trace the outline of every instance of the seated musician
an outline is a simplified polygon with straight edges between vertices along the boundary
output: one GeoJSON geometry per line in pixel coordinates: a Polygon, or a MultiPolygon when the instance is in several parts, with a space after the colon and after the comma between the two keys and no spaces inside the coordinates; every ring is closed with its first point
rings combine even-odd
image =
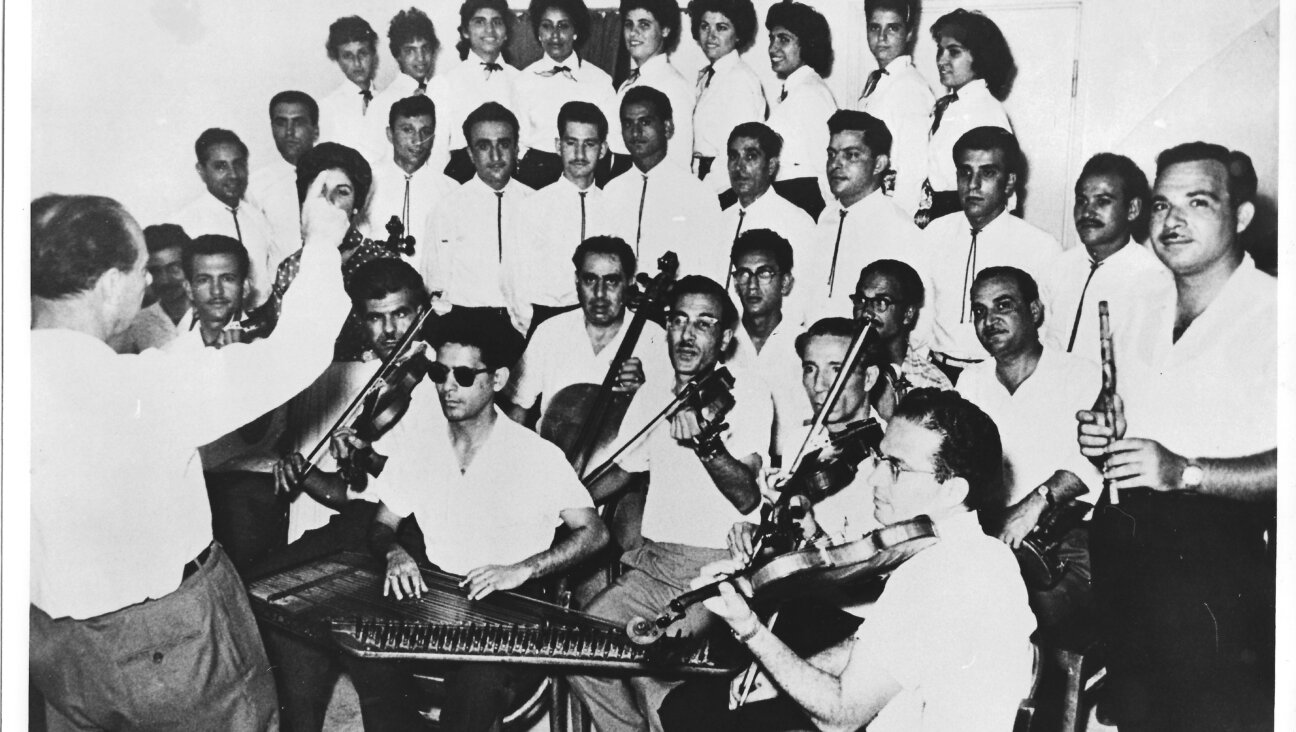
{"type": "MultiPolygon", "coordinates": [[[[370,487],[381,498],[368,545],[387,562],[383,594],[397,601],[426,591],[419,566],[430,558],[444,571],[465,575],[462,583],[470,600],[481,600],[494,592],[519,588],[564,571],[605,545],[607,530],[590,504],[590,498],[557,448],[507,418],[501,419],[493,400],[508,381],[509,365],[515,361],[522,340],[506,323],[481,313],[453,311],[438,321],[431,344],[437,352],[427,375],[435,385],[440,409],[430,393],[416,392],[399,426],[378,442],[389,459],[381,476],[370,487]],[[423,531],[427,553],[397,541],[397,528],[411,516],[423,531]],[[553,539],[555,526],[561,522],[570,532],[555,543],[553,539]]],[[[498,722],[537,671],[518,666],[467,663],[441,669],[448,685],[440,723],[447,729],[488,729],[498,722]]],[[[366,730],[410,730],[422,723],[411,698],[412,682],[398,664],[347,661],[360,697],[366,730]]],[[[328,476],[322,490],[329,500],[346,500],[346,487],[338,476],[328,476]]],[[[305,461],[295,455],[289,480],[298,481],[305,461]]]]}
{"type": "MultiPolygon", "coordinates": [[[[703,565],[727,556],[723,538],[734,521],[754,511],[759,503],[758,474],[770,439],[771,411],[768,393],[750,379],[737,379],[732,396],[734,406],[726,417],[716,413],[714,404],[679,409],[669,420],[657,423],[590,489],[597,502],[628,486],[637,474],[648,473],[649,489],[642,522],[643,544],[621,555],[627,570],[586,608],[587,612],[623,625],[635,616],[653,617],[675,596],[686,590],[689,581],[703,565]]],[[[675,378],[668,382],[649,381],[639,390],[622,423],[621,435],[637,433],[692,382],[714,372],[738,325],[737,311],[722,285],[703,276],[688,276],[678,280],[672,293],[667,322],[667,342],[675,378]]],[[[657,724],[657,709],[674,682],[651,677],[619,678],[573,677],[570,682],[600,730],[642,729],[657,724]]],[[[693,608],[678,627],[687,635],[700,634],[713,625],[713,618],[700,608],[693,608]]]]}
{"type": "MultiPolygon", "coordinates": [[[[1004,491],[997,512],[989,512],[987,526],[1015,550],[1050,508],[1080,498],[1092,506],[1102,479],[1074,443],[1074,413],[1091,405],[1102,383],[1097,363],[1040,343],[1040,331],[1045,315],[1036,283],[1030,275],[1014,267],[990,267],[977,274],[971,289],[971,311],[978,339],[993,359],[965,368],[958,383],[958,392],[990,415],[1000,430],[1004,456],[1004,491]]],[[[1076,526],[1061,536],[1056,556],[1067,564],[1058,584],[1050,588],[1031,586],[1031,602],[1041,628],[1036,640],[1082,650],[1091,638],[1090,579],[1087,527],[1076,526]]]]}
{"type": "MultiPolygon", "coordinates": [[[[1018,567],[1008,547],[983,534],[976,513],[991,497],[1002,467],[996,426],[983,412],[953,392],[918,388],[902,399],[881,443],[881,456],[866,480],[873,490],[876,520],[886,526],[925,515],[933,519],[939,540],[892,571],[883,591],[854,636],[838,646],[804,659],[771,633],[731,583],[722,584],[719,596],[706,601],[706,607],[724,619],[786,696],[744,706],[706,726],[707,730],[797,729],[856,730],[866,725],[870,731],[948,729],[996,732],[1011,729],[1017,707],[1030,690],[1032,661],[1029,635],[1035,627],[1018,567]]],[[[739,569],[740,564],[729,558],[705,568],[694,584],[710,583],[739,569]]]]}

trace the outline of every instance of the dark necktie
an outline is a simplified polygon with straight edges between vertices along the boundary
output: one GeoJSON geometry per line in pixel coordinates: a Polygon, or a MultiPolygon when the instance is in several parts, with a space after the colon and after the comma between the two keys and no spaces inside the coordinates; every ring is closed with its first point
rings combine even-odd
{"type": "Polygon", "coordinates": [[[641,193],[641,198],[639,203],[638,216],[635,247],[636,247],[636,257],[639,257],[639,249],[642,232],[642,223],[646,197],[646,191],[648,184],[648,175],[643,173],[643,185],[641,193]]]}
{"type": "MultiPolygon", "coordinates": [[[[738,237],[741,233],[746,211],[746,210],[740,206],[738,222],[733,239],[733,243],[736,244],[738,237]]],[[[732,277],[732,271],[731,269],[727,276],[725,287],[726,291],[728,290],[732,277]]]]}
{"type": "Polygon", "coordinates": [[[835,272],[844,225],[844,221],[848,213],[848,209],[841,209],[840,214],[839,225],[836,235],[830,267],[830,271],[827,282],[829,289],[829,297],[833,295],[835,276],[835,272]]]}
{"type": "Polygon", "coordinates": [[[580,241],[578,244],[585,241],[586,236],[586,199],[588,191],[579,191],[581,212],[580,241]]]}
{"type": "Polygon", "coordinates": [[[633,68],[630,72],[622,86],[623,89],[633,85],[640,77],[641,73],[638,68],[633,68]]]}
{"type": "Polygon", "coordinates": [[[708,88],[711,81],[715,74],[715,70],[713,65],[708,65],[698,72],[697,86],[700,94],[702,90],[708,88]]]}
{"type": "Polygon", "coordinates": [[[497,198],[497,241],[499,261],[502,262],[503,243],[502,226],[502,199],[505,191],[494,191],[497,198]]]}
{"type": "Polygon", "coordinates": [[[558,74],[562,74],[570,76],[571,72],[570,67],[563,65],[557,65],[550,71],[550,76],[558,74]]]}
{"type": "Polygon", "coordinates": [[[427,82],[428,81],[424,80],[419,82],[417,86],[416,93],[421,95],[426,93],[427,86],[427,82]]]}
{"type": "Polygon", "coordinates": [[[405,174],[405,181],[404,197],[401,218],[404,234],[409,235],[410,188],[411,186],[412,174],[405,174]]]}
{"type": "Polygon", "coordinates": [[[482,66],[486,71],[486,78],[489,79],[494,72],[502,71],[503,67],[499,64],[494,62],[482,62],[482,66]]]}
{"type": "Polygon", "coordinates": [[[367,112],[368,107],[373,98],[373,94],[371,90],[366,88],[359,92],[362,98],[362,114],[367,112]]]}
{"type": "Polygon", "coordinates": [[[934,110],[933,123],[931,129],[931,134],[935,134],[939,127],[946,109],[954,102],[958,101],[958,96],[954,91],[936,101],[934,110]]]}
{"type": "Polygon", "coordinates": [[[240,244],[244,243],[241,233],[241,229],[238,218],[238,212],[237,208],[228,208],[233,218],[237,238],[240,244]]]}
{"type": "Polygon", "coordinates": [[[781,92],[779,98],[779,102],[781,103],[785,101],[788,95],[785,83],[781,88],[781,92]]]}
{"type": "Polygon", "coordinates": [[[962,293],[962,305],[960,323],[966,322],[967,309],[970,299],[970,286],[976,275],[976,253],[978,238],[981,229],[973,227],[971,231],[971,242],[965,267],[965,275],[962,293]]]}
{"type": "Polygon", "coordinates": [[[881,76],[888,73],[885,68],[880,68],[873,71],[868,77],[862,93],[860,99],[866,99],[874,92],[881,76]]]}
{"type": "Polygon", "coordinates": [[[1104,260],[1093,260],[1091,264],[1090,270],[1083,287],[1079,302],[1076,311],[1072,329],[1066,351],[1071,353],[1076,339],[1084,305],[1087,289],[1091,282],[1096,271],[1102,264],[1104,260]]]}

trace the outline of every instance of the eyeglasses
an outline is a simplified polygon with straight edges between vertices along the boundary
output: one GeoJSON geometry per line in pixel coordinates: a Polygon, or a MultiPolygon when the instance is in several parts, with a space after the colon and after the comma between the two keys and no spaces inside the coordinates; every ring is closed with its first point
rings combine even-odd
{"type": "Polygon", "coordinates": [[[719,321],[708,317],[701,317],[691,320],[688,315],[681,313],[673,313],[667,316],[666,325],[668,330],[677,331],[683,330],[687,325],[691,324],[694,330],[703,335],[710,335],[718,331],[720,326],[719,321]]]}
{"type": "Polygon", "coordinates": [[[779,272],[775,269],[770,267],[762,267],[755,271],[744,268],[735,268],[733,271],[733,277],[735,282],[741,285],[748,283],[751,279],[753,275],[761,286],[768,286],[779,276],[779,272]]]}
{"type": "Polygon", "coordinates": [[[881,466],[885,465],[893,482],[898,481],[901,475],[905,473],[909,473],[935,475],[937,471],[929,470],[920,470],[909,468],[903,465],[901,461],[897,458],[883,454],[879,454],[874,457],[876,465],[881,466]]]}
{"type": "Polygon", "coordinates": [[[849,298],[856,308],[871,309],[876,312],[881,313],[887,312],[896,305],[896,300],[888,296],[882,295],[874,297],[868,297],[856,294],[852,294],[849,298]]]}
{"type": "Polygon", "coordinates": [[[455,380],[461,388],[472,386],[479,374],[490,372],[490,368],[473,369],[465,366],[450,367],[438,362],[432,362],[428,368],[428,377],[436,384],[444,384],[452,372],[455,380]]]}

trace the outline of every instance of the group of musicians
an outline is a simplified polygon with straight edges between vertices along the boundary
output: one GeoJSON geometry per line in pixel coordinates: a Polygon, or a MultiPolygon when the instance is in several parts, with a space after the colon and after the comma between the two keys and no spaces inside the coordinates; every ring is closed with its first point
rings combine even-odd
{"type": "MultiPolygon", "coordinates": [[[[1108,670],[1099,714],[1123,730],[1272,729],[1277,363],[1276,278],[1257,269],[1238,238],[1255,214],[1256,174],[1246,154],[1198,141],[1172,146],[1158,156],[1154,181],[1120,154],[1094,155],[1075,180],[1076,247],[1068,251],[1015,210],[1025,160],[1001,105],[1016,67],[1001,32],[985,14],[956,10],[933,24],[943,97],[937,101],[909,58],[919,27],[915,0],[866,0],[868,45],[878,64],[857,101],[839,108],[823,81],[834,58],[827,21],[808,4],[777,2],[765,20],[779,89],[765,88],[741,57],[758,32],[752,0],[692,0],[690,29],[710,62],[690,85],[668,61],[682,28],[676,0],[621,0],[629,74],[619,85],[580,54],[592,25],[584,0],[533,0],[528,17],[545,56],[521,70],[503,57],[514,19],[504,0],[464,0],[456,67],[434,74],[437,32],[416,7],[392,18],[388,41],[402,74],[384,91],[374,89],[379,36],[355,15],[331,25],[326,49],[346,78],[321,102],[297,90],[276,94],[268,108],[278,159],[249,178],[247,146],[230,130],[207,129],[194,145],[205,195],[165,222],[144,228],[111,198],[49,194],[32,202],[32,486],[31,675],[48,729],[320,729],[339,669],[351,676],[367,730],[411,730],[423,723],[408,663],[346,657],[254,620],[244,582],[340,551],[367,552],[383,567],[383,602],[420,603],[430,566],[458,576],[469,603],[506,591],[545,595],[565,579],[578,609],[626,628],[640,627],[693,587],[715,588],[664,632],[744,646],[752,665],[719,682],[662,674],[573,674],[566,680],[597,730],[1008,730],[1032,684],[1033,645],[1100,656],[1108,670]],[[751,572],[791,553],[875,547],[844,580],[801,579],[795,598],[767,598],[751,572]],[[915,540],[884,547],[896,527],[915,540]]],[[[459,661],[437,665],[447,684],[441,728],[489,731],[540,682],[543,667],[459,661]]]]}

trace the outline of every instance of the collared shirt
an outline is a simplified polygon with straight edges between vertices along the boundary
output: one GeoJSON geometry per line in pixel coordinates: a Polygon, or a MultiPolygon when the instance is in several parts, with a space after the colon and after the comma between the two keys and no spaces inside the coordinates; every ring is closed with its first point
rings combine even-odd
{"type": "Polygon", "coordinates": [[[926,81],[915,67],[910,55],[895,57],[887,66],[870,95],[859,99],[856,108],[883,120],[892,135],[890,166],[896,174],[895,190],[891,195],[901,209],[911,215],[917,210],[922,193],[922,184],[927,175],[928,139],[935,99],[926,81]]]}
{"type": "MultiPolygon", "coordinates": [[[[718,549],[725,548],[728,530],[744,517],[719,490],[696,454],[670,437],[670,420],[663,420],[618,459],[617,464],[628,472],[649,472],[649,493],[642,519],[642,536],[655,541],[718,549]]],[[[765,455],[770,441],[772,406],[768,391],[756,380],[735,375],[734,406],[725,419],[730,426],[722,435],[726,448],[736,460],[752,454],[765,455]]],[[[641,429],[674,398],[674,376],[668,380],[645,384],[636,395],[622,420],[621,440],[641,429]]]]}
{"type": "Polygon", "coordinates": [[[729,189],[726,163],[729,135],[737,125],[748,122],[762,122],[767,114],[766,97],[759,77],[735,49],[712,64],[713,72],[708,81],[705,68],[700,72],[696,85],[697,101],[693,113],[694,135],[693,154],[716,159],[706,179],[716,193],[729,189]]]}
{"type": "Polygon", "coordinates": [[[619,138],[619,116],[616,93],[610,76],[596,65],[580,58],[574,51],[566,60],[557,63],[546,55],[521,71],[517,79],[514,91],[520,110],[518,114],[521,127],[521,144],[525,147],[557,154],[553,141],[559,137],[557,121],[560,108],[568,102],[581,101],[596,105],[609,120],[609,138],[615,130],[619,138]],[[565,66],[569,70],[555,72],[556,68],[565,66]]]}
{"type": "Polygon", "coordinates": [[[1174,289],[1173,276],[1153,253],[1144,246],[1131,241],[1094,268],[1092,260],[1085,246],[1077,246],[1067,250],[1058,257],[1046,275],[1049,298],[1042,335],[1045,342],[1061,350],[1068,350],[1097,363],[1101,361],[1099,336],[1098,303],[1105,300],[1109,303],[1110,321],[1113,333],[1119,333],[1154,303],[1163,300],[1166,292],[1174,289]]]}
{"type": "MultiPolygon", "coordinates": [[[[320,109],[319,128],[319,142],[330,141],[353,148],[371,162],[377,161],[390,149],[385,137],[389,110],[381,110],[375,102],[383,93],[371,85],[372,98],[366,105],[360,88],[346,78],[340,85],[317,102],[320,109]]],[[[438,128],[440,124],[440,110],[438,105],[438,128]]]]}
{"type": "Polygon", "coordinates": [[[498,71],[490,71],[483,65],[487,62],[470,49],[466,58],[444,72],[439,71],[429,84],[428,93],[435,103],[437,112],[436,139],[430,164],[439,170],[443,169],[451,151],[465,147],[467,143],[462,130],[463,123],[469,114],[483,104],[494,101],[508,108],[521,120],[526,114],[515,97],[515,87],[522,73],[505,61],[502,55],[494,62],[502,68],[498,71]]]}
{"type": "Polygon", "coordinates": [[[272,163],[252,173],[246,195],[247,200],[262,210],[270,223],[273,237],[280,253],[295,251],[301,244],[300,217],[300,207],[296,185],[296,167],[278,155],[272,163]]]}
{"type": "Polygon", "coordinates": [[[260,305],[268,296],[277,264],[293,251],[284,249],[274,238],[270,223],[263,211],[244,199],[237,208],[232,209],[205,191],[200,197],[173,216],[172,222],[180,225],[192,239],[207,234],[225,235],[242,242],[249,255],[252,292],[244,294],[249,304],[260,305]]]}
{"type": "Polygon", "coordinates": [[[1011,728],[1020,702],[1030,693],[1033,652],[1029,637],[1036,627],[1018,565],[1008,546],[984,534],[974,513],[968,512],[936,521],[939,541],[907,560],[891,573],[884,591],[868,613],[868,619],[856,632],[856,650],[850,661],[882,669],[902,688],[869,725],[870,732],[934,732],[938,730],[966,730],[970,732],[996,732],[1011,728]]]}
{"type": "Polygon", "coordinates": [[[428,232],[423,242],[431,246],[416,248],[416,266],[431,291],[442,291],[446,299],[454,305],[470,307],[512,307],[517,304],[513,296],[515,284],[513,267],[522,257],[523,230],[528,225],[522,213],[525,200],[534,190],[517,180],[510,180],[502,191],[503,197],[475,175],[470,181],[452,190],[433,211],[428,232]]]}
{"type": "Polygon", "coordinates": [[[32,330],[32,382],[31,602],[53,617],[89,618],[170,593],[180,585],[183,565],[211,543],[211,516],[197,447],[239,426],[302,389],[329,361],[337,331],[350,306],[342,288],[338,253],[329,246],[308,251],[275,333],[265,340],[218,349],[169,352],[153,349],[138,355],[117,355],[105,343],[78,332],[61,329],[32,330]]]}
{"type": "MultiPolygon", "coordinates": [[[[721,214],[721,231],[726,235],[730,250],[741,233],[755,229],[768,229],[788,240],[794,252],[793,271],[798,277],[808,252],[813,248],[816,235],[815,222],[804,210],[788,201],[771,188],[745,208],[738,202],[723,210],[721,214]]],[[[812,304],[806,290],[797,284],[790,295],[785,298],[783,306],[784,316],[797,325],[804,325],[812,304]]]]}
{"type": "Polygon", "coordinates": [[[1003,448],[1005,505],[1015,504],[1053,475],[1056,470],[1068,470],[1082,480],[1089,490],[1085,498],[1090,504],[1095,501],[1102,484],[1096,468],[1080,453],[1076,438],[1075,416],[1078,411],[1091,408],[1101,388],[1101,372],[1097,363],[1045,346],[1034,372],[1012,393],[998,380],[994,359],[969,366],[960,374],[957,389],[966,399],[981,408],[998,426],[1003,448]]]}
{"type": "Polygon", "coordinates": [[[742,324],[735,330],[733,352],[725,363],[737,377],[749,373],[763,381],[773,400],[774,420],[772,440],[762,455],[780,454],[790,459],[800,444],[792,444],[797,434],[804,436],[803,424],[814,415],[801,380],[802,362],[796,351],[795,341],[802,329],[785,318],[776,326],[758,352],[746,328],[742,324]]]}
{"type": "MultiPolygon", "coordinates": [[[[935,191],[957,191],[957,178],[953,155],[954,145],[963,134],[974,128],[984,126],[997,127],[1012,131],[1011,124],[1001,102],[990,93],[983,79],[973,79],[957,91],[958,99],[950,104],[943,113],[940,126],[929,138],[926,176],[935,191]]],[[[934,104],[925,129],[931,129],[935,109],[934,104]]]]}
{"type": "MultiPolygon", "coordinates": [[[[633,81],[625,80],[617,91],[616,135],[609,133],[609,145],[614,153],[629,154],[621,134],[619,120],[620,103],[629,89],[638,86],[650,86],[665,94],[671,103],[674,128],[674,133],[669,142],[667,159],[686,171],[691,169],[694,133],[693,128],[693,112],[695,104],[695,86],[681,74],[670,62],[666,54],[662,53],[654,56],[638,68],[640,76],[633,81]]],[[[635,64],[631,60],[632,72],[635,64]]],[[[634,173],[633,169],[625,174],[634,173]]]]}
{"type": "Polygon", "coordinates": [[[381,440],[389,459],[382,476],[373,481],[387,507],[400,516],[414,515],[424,535],[429,559],[448,572],[462,574],[481,565],[515,563],[550,547],[563,510],[592,507],[592,500],[558,447],[496,411],[494,425],[466,467],[461,466],[435,392],[416,392],[409,411],[398,426],[411,422],[408,428],[381,440]]]}
{"type": "Polygon", "coordinates": [[[369,204],[364,213],[359,229],[365,236],[380,241],[388,240],[387,224],[393,216],[402,219],[405,235],[415,237],[415,255],[401,255],[411,263],[418,261],[418,250],[429,245],[423,237],[431,223],[431,214],[437,204],[459,186],[457,182],[426,163],[409,175],[389,156],[373,167],[373,180],[369,204]],[[408,211],[406,207],[406,194],[408,184],[408,211]]]}
{"type": "Polygon", "coordinates": [[[767,90],[770,97],[770,112],[766,124],[784,138],[780,160],[779,181],[811,177],[824,178],[826,166],[826,151],[830,137],[827,125],[828,119],[838,108],[835,98],[827,85],[815,70],[806,65],[792,72],[782,84],[767,90]],[[787,92],[786,100],[778,101],[783,89],[787,92]]]}
{"type": "Polygon", "coordinates": [[[160,302],[156,302],[138,312],[126,333],[116,347],[119,353],[140,353],[149,348],[160,348],[175,338],[179,333],[177,326],[163,308],[160,302]]]}
{"type": "Polygon", "coordinates": [[[973,253],[971,225],[962,211],[936,219],[922,232],[933,285],[926,299],[932,309],[933,350],[958,359],[978,361],[989,357],[975,335],[970,299],[971,285],[977,273],[989,267],[1010,266],[1023,270],[1035,279],[1040,288],[1042,301],[1047,302],[1049,297],[1046,275],[1061,249],[1057,241],[1049,234],[1005,211],[995,218],[977,236],[977,246],[973,253]]]}
{"type": "Polygon", "coordinates": [[[582,239],[615,231],[607,198],[603,190],[592,184],[583,191],[566,176],[560,176],[558,180],[535,192],[524,203],[521,215],[525,223],[523,253],[526,260],[521,269],[528,274],[518,284],[518,296],[524,303],[551,306],[570,306],[577,302],[572,256],[582,239]]]}
{"type": "Polygon", "coordinates": [[[657,259],[667,251],[674,251],[679,256],[679,274],[703,274],[723,284],[727,272],[731,242],[721,230],[721,212],[717,196],[685,168],[678,166],[668,157],[645,174],[635,166],[608,183],[605,190],[613,231],[635,249],[640,271],[655,271],[657,259]]]}
{"type": "Polygon", "coordinates": [[[1118,391],[1124,399],[1128,437],[1152,438],[1173,452],[1190,457],[1237,457],[1271,450],[1278,444],[1274,405],[1278,403],[1278,349],[1277,280],[1257,269],[1248,254],[1202,313],[1193,321],[1175,343],[1172,338],[1177,308],[1175,290],[1168,291],[1122,331],[1115,344],[1118,391]]]}

